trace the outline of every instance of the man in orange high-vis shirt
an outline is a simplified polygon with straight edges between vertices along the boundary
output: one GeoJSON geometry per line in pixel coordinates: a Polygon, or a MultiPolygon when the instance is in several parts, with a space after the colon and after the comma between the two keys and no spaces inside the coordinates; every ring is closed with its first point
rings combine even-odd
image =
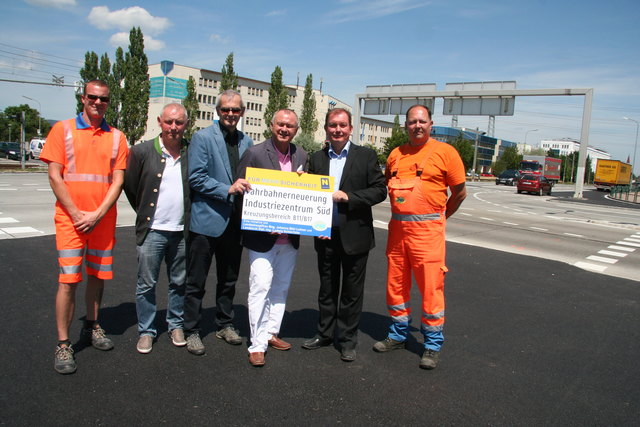
{"type": "Polygon", "coordinates": [[[392,151],[388,158],[385,172],[392,211],[392,216],[388,229],[387,257],[388,261],[387,288],[387,304],[392,322],[387,338],[374,344],[373,350],[380,352],[404,348],[411,320],[410,294],[412,272],[422,297],[421,331],[424,337],[424,352],[419,366],[424,369],[435,369],[439,359],[439,352],[443,342],[444,310],[444,281],[447,270],[445,263],[445,220],[456,211],[466,196],[464,165],[456,149],[450,145],[430,138],[432,123],[430,110],[426,106],[414,105],[406,113],[406,127],[410,142],[392,151]]]}
{"type": "Polygon", "coordinates": [[[54,367],[58,373],[67,374],[75,372],[76,366],[69,336],[69,328],[74,314],[76,289],[83,278],[81,270],[83,257],[86,257],[87,287],[85,293],[87,312],[81,338],[101,350],[113,349],[113,344],[97,321],[105,280],[113,278],[112,265],[112,250],[115,243],[116,203],[122,188],[128,152],[126,138],[122,132],[109,126],[104,119],[109,100],[109,89],[105,81],[95,80],[85,84],[82,97],[83,111],[75,118],[56,123],[50,132],[40,158],[48,164],[49,181],[57,200],[55,207],[56,244],[58,252],[59,266],[58,289],[56,297],[56,318],[58,337],[54,367]]]}

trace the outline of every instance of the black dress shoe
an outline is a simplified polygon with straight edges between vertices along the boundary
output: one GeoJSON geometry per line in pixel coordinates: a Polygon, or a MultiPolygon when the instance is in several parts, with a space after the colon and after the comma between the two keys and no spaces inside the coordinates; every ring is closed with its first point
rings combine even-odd
{"type": "Polygon", "coordinates": [[[333,342],[333,340],[329,338],[323,338],[319,336],[315,336],[312,338],[307,340],[302,344],[302,348],[310,350],[317,349],[322,347],[331,345],[333,342]]]}
{"type": "Polygon", "coordinates": [[[344,347],[341,351],[341,360],[345,361],[346,362],[351,362],[355,360],[356,358],[356,350],[351,348],[344,349],[344,347]]]}

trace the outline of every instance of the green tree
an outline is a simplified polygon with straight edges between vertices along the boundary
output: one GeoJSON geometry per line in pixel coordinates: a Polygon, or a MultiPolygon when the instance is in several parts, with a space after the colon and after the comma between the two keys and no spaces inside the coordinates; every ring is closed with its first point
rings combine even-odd
{"type": "Polygon", "coordinates": [[[107,122],[111,125],[117,128],[120,128],[123,91],[123,85],[125,74],[125,65],[124,52],[121,46],[116,49],[115,61],[112,66],[112,72],[109,84],[110,88],[110,105],[106,115],[107,122]]]}
{"type": "Polygon", "coordinates": [[[0,138],[4,141],[11,141],[13,142],[20,141],[21,117],[21,113],[25,111],[25,141],[29,141],[33,138],[38,137],[38,126],[41,126],[42,137],[46,136],[51,127],[49,123],[40,117],[38,110],[32,108],[27,104],[22,104],[18,106],[10,106],[5,108],[4,113],[0,115],[0,138]]]}
{"type": "Polygon", "coordinates": [[[109,79],[111,78],[111,64],[107,53],[104,53],[100,58],[98,73],[97,78],[106,82],[109,83],[109,79]]]}
{"type": "Polygon", "coordinates": [[[187,115],[189,120],[188,125],[185,131],[184,136],[185,140],[191,140],[192,136],[195,131],[195,124],[199,107],[197,99],[195,84],[195,79],[190,75],[187,84],[187,95],[183,101],[183,105],[187,111],[187,115]]]}
{"type": "Polygon", "coordinates": [[[373,150],[376,154],[378,162],[379,165],[384,166],[386,163],[387,156],[384,155],[384,148],[380,148],[375,146],[376,145],[369,143],[364,144],[364,146],[373,150]]]}
{"type": "Polygon", "coordinates": [[[269,90],[269,98],[268,103],[265,109],[264,120],[267,127],[264,133],[265,138],[270,138],[272,133],[271,134],[270,124],[274,114],[277,110],[288,108],[288,92],[282,81],[283,75],[281,68],[277,65],[271,76],[271,84],[269,90]]]}
{"type": "Polygon", "coordinates": [[[466,170],[473,169],[474,145],[470,141],[465,139],[461,136],[458,136],[451,144],[458,152],[462,160],[466,170]]]}
{"type": "MultiPolygon", "coordinates": [[[[381,153],[385,163],[389,155],[395,148],[404,144],[408,142],[409,140],[408,136],[404,128],[400,126],[399,117],[397,114],[394,119],[394,125],[393,125],[390,137],[385,140],[381,153]]],[[[361,123],[361,126],[365,126],[365,124],[361,123]]]]}
{"type": "Polygon", "coordinates": [[[130,32],[129,41],[130,39],[129,49],[125,56],[125,67],[124,86],[120,122],[120,128],[125,134],[130,144],[132,145],[141,138],[145,131],[148,113],[150,86],[148,74],[148,63],[146,54],[144,52],[144,41],[143,34],[140,27],[134,27],[130,32]]]}
{"type": "Polygon", "coordinates": [[[519,169],[521,160],[523,156],[519,154],[516,146],[506,147],[499,159],[494,163],[492,168],[494,175],[498,175],[503,171],[509,169],[519,169]]]}
{"type": "Polygon", "coordinates": [[[312,82],[313,82],[312,74],[309,74],[306,79],[301,117],[300,118],[300,129],[303,135],[304,134],[314,135],[318,127],[318,121],[315,117],[316,113],[316,103],[315,96],[313,92],[312,82]]]}
{"type": "MultiPolygon", "coordinates": [[[[85,61],[84,65],[79,72],[81,79],[82,84],[92,80],[98,79],[100,75],[100,71],[98,63],[98,56],[94,51],[90,51],[85,53],[85,61]]],[[[77,112],[80,113],[83,109],[83,105],[80,96],[82,93],[83,88],[82,87],[80,94],[76,94],[77,106],[77,112]]]]}
{"type": "Polygon", "coordinates": [[[319,151],[322,147],[322,143],[315,141],[313,134],[300,133],[302,134],[297,135],[293,142],[298,146],[303,148],[310,154],[314,152],[319,151]]]}
{"type": "Polygon", "coordinates": [[[224,64],[221,71],[220,91],[218,92],[221,93],[228,89],[237,90],[238,84],[238,75],[234,71],[234,55],[232,51],[226,58],[225,66],[224,64]]]}

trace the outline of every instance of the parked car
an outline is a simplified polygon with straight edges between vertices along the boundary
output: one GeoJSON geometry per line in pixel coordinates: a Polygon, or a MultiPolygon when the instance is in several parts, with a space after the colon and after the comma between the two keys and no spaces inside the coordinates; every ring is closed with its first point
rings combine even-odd
{"type": "Polygon", "coordinates": [[[517,184],[517,193],[527,192],[536,194],[540,195],[544,194],[551,195],[552,183],[548,179],[543,176],[539,175],[526,174],[521,176],[521,177],[517,184]]]}
{"type": "Polygon", "coordinates": [[[516,184],[519,180],[521,175],[518,170],[512,170],[506,170],[499,174],[499,175],[496,179],[496,185],[502,184],[512,186],[516,184]]]}
{"type": "Polygon", "coordinates": [[[8,159],[15,160],[20,160],[20,143],[16,142],[4,142],[2,148],[3,153],[2,155],[8,159]]]}

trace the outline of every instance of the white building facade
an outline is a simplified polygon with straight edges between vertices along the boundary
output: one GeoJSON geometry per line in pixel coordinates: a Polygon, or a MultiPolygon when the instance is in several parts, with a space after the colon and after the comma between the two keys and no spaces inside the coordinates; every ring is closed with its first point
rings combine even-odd
{"type": "MultiPolygon", "coordinates": [[[[563,139],[549,140],[541,140],[540,147],[546,151],[551,150],[556,150],[560,156],[565,156],[580,150],[580,142],[567,138],[561,138],[563,139]]],[[[596,167],[597,159],[604,159],[608,160],[611,159],[611,155],[607,152],[603,150],[589,146],[587,154],[591,160],[591,167],[594,171],[596,167]]]]}
{"type": "MultiPolygon", "coordinates": [[[[211,125],[213,121],[218,119],[215,109],[216,102],[220,91],[219,87],[222,75],[220,72],[175,64],[169,61],[162,61],[161,63],[149,65],[148,70],[151,85],[147,125],[143,140],[154,138],[161,132],[157,120],[164,105],[174,102],[181,103],[186,96],[186,87],[189,77],[193,77],[196,83],[195,87],[199,106],[195,125],[197,130],[211,125]]],[[[238,76],[238,91],[241,95],[246,108],[244,116],[238,127],[257,143],[262,142],[264,138],[263,134],[269,124],[264,122],[264,113],[268,103],[270,83],[238,76]]],[[[316,101],[316,118],[318,122],[318,128],[313,138],[318,142],[324,141],[326,137],[323,127],[326,113],[329,109],[338,108],[344,108],[351,111],[351,106],[333,97],[318,90],[313,90],[316,101]]],[[[304,86],[285,85],[289,93],[289,108],[301,116],[304,97],[304,86]]]]}

